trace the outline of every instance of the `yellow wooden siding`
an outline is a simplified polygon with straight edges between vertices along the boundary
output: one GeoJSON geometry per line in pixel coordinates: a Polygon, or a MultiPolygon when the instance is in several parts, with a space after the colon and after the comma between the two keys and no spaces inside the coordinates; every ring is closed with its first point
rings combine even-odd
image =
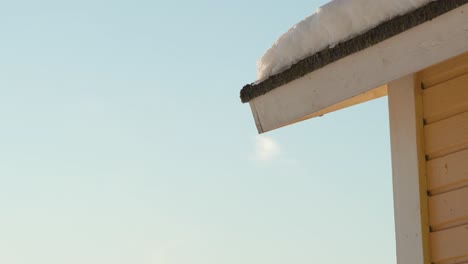
{"type": "Polygon", "coordinates": [[[423,91],[423,95],[424,117],[427,124],[435,122],[463,112],[468,111],[468,73],[460,76],[432,87],[423,91]]]}
{"type": "Polygon", "coordinates": [[[468,162],[468,150],[465,150],[458,152],[435,159],[431,160],[427,162],[427,186],[432,195],[468,186],[468,167],[466,163],[468,162]]]}
{"type": "Polygon", "coordinates": [[[465,225],[457,227],[436,232],[431,233],[431,239],[432,261],[433,263],[442,264],[459,264],[468,262],[468,225],[465,225]]]}
{"type": "Polygon", "coordinates": [[[468,263],[468,52],[458,57],[434,66],[419,73],[420,86],[424,88],[422,93],[424,124],[424,141],[426,160],[426,172],[427,180],[429,224],[431,229],[430,242],[431,262],[437,264],[457,264],[468,263]]]}
{"type": "Polygon", "coordinates": [[[468,187],[464,187],[466,188],[459,189],[438,195],[433,196],[429,198],[429,222],[431,226],[433,231],[436,231],[464,224],[468,224],[468,187]]]}
{"type": "Polygon", "coordinates": [[[431,159],[435,158],[466,149],[468,148],[468,112],[464,112],[452,117],[425,126],[425,138],[426,154],[431,159]]]}
{"type": "Polygon", "coordinates": [[[420,72],[419,74],[422,84],[425,89],[436,85],[464,74],[468,73],[468,51],[466,53],[441,63],[433,66],[420,72]]]}

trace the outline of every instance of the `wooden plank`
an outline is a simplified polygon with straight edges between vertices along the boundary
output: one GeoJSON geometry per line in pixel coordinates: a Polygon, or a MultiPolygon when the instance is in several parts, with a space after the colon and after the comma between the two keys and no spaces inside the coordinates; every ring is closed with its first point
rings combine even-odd
{"type": "Polygon", "coordinates": [[[431,233],[431,242],[432,258],[432,262],[438,264],[451,264],[467,262],[468,260],[468,225],[462,226],[440,231],[431,233]]]}
{"type": "Polygon", "coordinates": [[[429,198],[429,210],[430,214],[429,219],[430,225],[433,231],[435,231],[448,228],[465,224],[468,224],[468,188],[464,188],[437,195],[433,196],[429,198]]]}
{"type": "Polygon", "coordinates": [[[429,125],[425,126],[425,133],[426,139],[425,144],[426,148],[426,152],[430,159],[436,158],[445,155],[468,148],[468,112],[464,112],[464,113],[451,117],[429,125]]]}
{"type": "MultiPolygon", "coordinates": [[[[349,107],[362,103],[375,99],[388,95],[387,89],[387,85],[382,86],[378,87],[366,92],[341,102],[329,107],[327,107],[319,111],[303,117],[293,122],[294,123],[306,120],[312,118],[322,116],[329,113],[349,107]]],[[[288,125],[290,124],[285,124],[288,125]]]]}
{"type": "Polygon", "coordinates": [[[424,172],[425,168],[425,162],[422,142],[422,110],[420,94],[415,90],[415,76],[411,75],[388,84],[388,94],[389,106],[393,180],[394,202],[396,237],[397,259],[398,264],[430,264],[428,239],[429,233],[427,206],[427,197],[424,172]]]}
{"type": "Polygon", "coordinates": [[[468,111],[468,74],[465,74],[458,77],[424,90],[423,94],[424,116],[427,124],[435,122],[463,112],[468,111]]]}
{"type": "Polygon", "coordinates": [[[433,86],[464,74],[468,73],[468,51],[466,53],[436,65],[424,70],[420,72],[420,77],[423,84],[424,88],[428,88],[433,86]]]}
{"type": "Polygon", "coordinates": [[[458,152],[432,160],[427,162],[427,166],[428,190],[433,194],[444,192],[458,188],[468,186],[468,150],[464,150],[459,152],[458,152]]]}
{"type": "Polygon", "coordinates": [[[250,103],[252,110],[255,114],[257,126],[261,128],[260,133],[266,132],[286,125],[301,121],[313,114],[326,108],[331,107],[353,97],[433,65],[464,53],[468,51],[468,4],[460,7],[371,47],[346,57],[263,95],[254,99],[250,103]]]}

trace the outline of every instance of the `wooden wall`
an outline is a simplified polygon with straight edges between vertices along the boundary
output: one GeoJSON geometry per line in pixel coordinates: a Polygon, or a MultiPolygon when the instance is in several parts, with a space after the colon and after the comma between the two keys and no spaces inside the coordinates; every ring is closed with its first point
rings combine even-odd
{"type": "Polygon", "coordinates": [[[437,65],[418,73],[418,81],[422,88],[422,103],[424,122],[424,147],[426,158],[426,167],[428,203],[428,218],[430,229],[429,239],[431,262],[437,264],[455,264],[468,263],[468,52],[466,54],[437,65]]]}

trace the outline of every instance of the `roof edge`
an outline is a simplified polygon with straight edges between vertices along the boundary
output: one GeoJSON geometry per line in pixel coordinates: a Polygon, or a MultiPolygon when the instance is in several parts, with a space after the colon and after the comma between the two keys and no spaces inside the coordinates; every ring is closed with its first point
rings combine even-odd
{"type": "Polygon", "coordinates": [[[255,98],[265,94],[283,85],[300,78],[312,72],[352,54],[370,47],[430,20],[468,3],[468,0],[435,0],[435,1],[412,11],[406,14],[398,16],[381,24],[366,32],[353,38],[338,44],[332,48],[328,48],[314,54],[294,64],[288,69],[280,73],[273,75],[266,79],[258,83],[253,83],[245,85],[240,92],[240,96],[242,103],[246,103],[255,98]]]}

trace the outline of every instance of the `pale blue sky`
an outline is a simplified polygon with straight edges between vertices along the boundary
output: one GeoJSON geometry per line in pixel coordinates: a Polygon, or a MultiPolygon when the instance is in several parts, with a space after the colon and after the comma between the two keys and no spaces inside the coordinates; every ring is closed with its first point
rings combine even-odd
{"type": "Polygon", "coordinates": [[[171,1],[112,1],[108,0],[58,1],[3,1],[0,9],[0,263],[17,264],[196,264],[373,263],[395,264],[394,233],[387,103],[385,98],[268,133],[259,141],[249,107],[240,103],[239,91],[243,85],[255,79],[255,62],[280,34],[327,1],[171,1]],[[257,142],[270,142],[270,149],[258,149],[257,142]]]}

